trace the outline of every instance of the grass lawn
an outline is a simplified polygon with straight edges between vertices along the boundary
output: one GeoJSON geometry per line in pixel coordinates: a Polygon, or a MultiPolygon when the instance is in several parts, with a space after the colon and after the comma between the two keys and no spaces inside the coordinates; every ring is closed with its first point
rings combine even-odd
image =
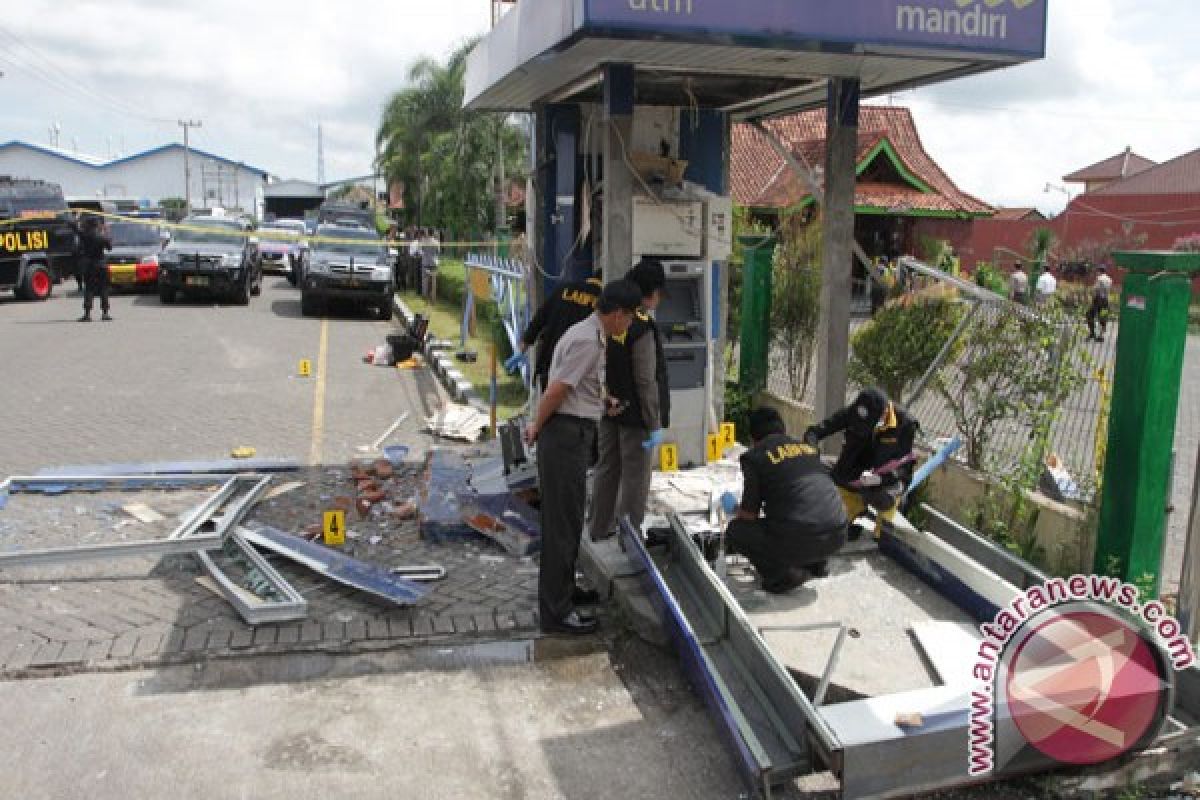
{"type": "MultiPolygon", "coordinates": [[[[425,315],[430,321],[430,331],[436,338],[452,341],[455,345],[459,342],[462,310],[443,301],[432,307],[416,293],[407,292],[400,294],[406,304],[413,312],[425,315]]],[[[488,401],[490,381],[490,343],[486,338],[490,329],[486,323],[480,322],[476,327],[477,336],[468,338],[467,349],[478,353],[477,363],[454,362],[456,366],[474,386],[484,402],[488,401]]],[[[501,363],[498,367],[497,390],[497,408],[498,418],[501,422],[518,413],[526,404],[527,394],[519,376],[509,376],[503,372],[502,363],[508,349],[505,343],[498,342],[497,358],[501,363]]]]}

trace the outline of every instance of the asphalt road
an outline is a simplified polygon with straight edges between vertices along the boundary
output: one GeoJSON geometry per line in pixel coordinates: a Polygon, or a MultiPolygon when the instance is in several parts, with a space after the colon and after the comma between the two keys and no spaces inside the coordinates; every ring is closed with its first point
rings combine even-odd
{"type": "Polygon", "coordinates": [[[22,303],[0,294],[0,342],[5,378],[0,384],[0,470],[16,475],[52,465],[157,460],[227,458],[235,447],[254,447],[259,457],[293,457],[307,463],[344,463],[360,445],[372,442],[405,410],[412,414],[399,436],[417,432],[425,405],[433,401],[435,387],[417,374],[364,365],[362,357],[396,326],[352,309],[327,320],[305,318],[300,315],[299,294],[282,277],[264,276],[264,292],[246,307],[196,300],[162,306],[156,294],[120,295],[112,299],[113,322],[78,323],[82,299],[63,283],[45,303],[22,303]],[[298,376],[302,358],[311,361],[311,377],[298,376]]]}

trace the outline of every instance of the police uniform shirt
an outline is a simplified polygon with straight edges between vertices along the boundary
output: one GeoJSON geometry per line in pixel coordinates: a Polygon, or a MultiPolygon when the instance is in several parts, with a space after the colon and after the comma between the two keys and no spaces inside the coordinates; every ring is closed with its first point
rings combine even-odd
{"type": "Polygon", "coordinates": [[[827,473],[816,449],[785,434],[779,433],[768,436],[740,457],[744,485],[741,509],[755,515],[764,512],[768,525],[784,523],[812,532],[823,532],[833,530],[846,524],[844,505],[836,488],[827,473]]]}
{"type": "Polygon", "coordinates": [[[598,315],[594,314],[568,329],[556,346],[548,377],[548,386],[556,382],[561,382],[571,387],[556,413],[599,421],[605,412],[602,391],[604,376],[605,337],[598,315]]]}

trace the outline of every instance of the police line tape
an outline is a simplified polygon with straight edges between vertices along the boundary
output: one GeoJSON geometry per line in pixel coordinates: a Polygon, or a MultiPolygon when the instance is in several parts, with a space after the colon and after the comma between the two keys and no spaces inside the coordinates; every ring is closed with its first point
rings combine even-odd
{"type": "MultiPolygon", "coordinates": [[[[86,209],[72,209],[68,212],[47,212],[0,220],[0,232],[5,227],[23,223],[59,219],[64,214],[90,215],[106,219],[116,220],[125,223],[141,224],[160,230],[212,233],[213,227],[169,222],[163,219],[138,217],[86,209]]],[[[375,243],[370,240],[300,234],[273,230],[267,237],[254,230],[245,230],[233,235],[241,235],[258,238],[264,241],[289,241],[315,243],[362,245],[365,241],[375,243]]],[[[438,242],[440,248],[494,248],[504,243],[495,240],[438,242]]],[[[411,245],[414,240],[392,240],[378,239],[378,245],[395,248],[411,245]]],[[[234,221],[234,218],[213,218],[234,221]]]]}

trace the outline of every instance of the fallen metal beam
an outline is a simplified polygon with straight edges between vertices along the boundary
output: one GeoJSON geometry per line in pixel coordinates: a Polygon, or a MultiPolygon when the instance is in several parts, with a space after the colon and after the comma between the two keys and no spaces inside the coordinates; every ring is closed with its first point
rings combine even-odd
{"type": "Polygon", "coordinates": [[[769,799],[774,788],[795,776],[824,766],[836,770],[840,765],[840,745],[829,726],[776,659],[726,587],[716,577],[702,557],[677,515],[671,514],[671,533],[661,565],[648,551],[640,535],[625,517],[619,522],[620,534],[635,558],[645,567],[643,574],[651,592],[663,600],[664,619],[691,682],[705,700],[718,723],[720,733],[731,746],[740,774],[754,791],[769,799]]]}
{"type": "Polygon", "coordinates": [[[361,561],[277,529],[266,526],[242,528],[237,531],[252,545],[272,551],[307,567],[330,579],[398,605],[411,605],[426,595],[429,590],[416,583],[389,573],[387,568],[361,561]]]}
{"type": "Polygon", "coordinates": [[[39,471],[38,476],[59,477],[72,477],[92,475],[195,475],[250,472],[267,473],[298,471],[302,465],[295,459],[286,459],[261,458],[257,459],[221,459],[210,461],[149,462],[143,463],[87,465],[72,465],[48,468],[39,471]]]}

